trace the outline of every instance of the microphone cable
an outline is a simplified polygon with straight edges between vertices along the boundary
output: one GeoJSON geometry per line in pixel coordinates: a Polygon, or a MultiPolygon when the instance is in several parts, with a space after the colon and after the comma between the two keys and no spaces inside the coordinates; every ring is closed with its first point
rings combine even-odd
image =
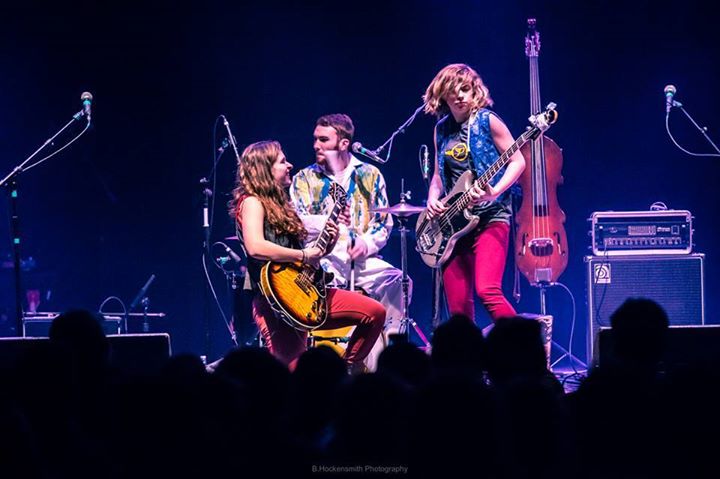
{"type": "Polygon", "coordinates": [[[23,169],[24,172],[39,165],[62,151],[68,147],[82,136],[90,127],[90,123],[88,122],[83,130],[69,142],[57,150],[45,157],[35,162],[23,169]]]}
{"type": "MultiPolygon", "coordinates": [[[[674,145],[683,152],[691,156],[700,157],[720,157],[720,154],[714,153],[697,153],[691,152],[681,146],[673,136],[670,130],[669,125],[670,110],[667,110],[665,118],[665,127],[668,135],[674,145]]],[[[711,141],[706,132],[708,128],[704,127],[700,127],[686,111],[681,104],[676,105],[687,117],[691,122],[706,138],[713,146],[717,151],[717,146],[711,141]]]]}
{"type": "Polygon", "coordinates": [[[429,162],[428,165],[428,172],[425,171],[425,163],[424,156],[427,155],[428,157],[428,162],[430,161],[429,156],[428,145],[422,144],[419,149],[418,154],[418,159],[422,175],[426,188],[429,192],[430,181],[431,181],[429,169],[429,162]]]}

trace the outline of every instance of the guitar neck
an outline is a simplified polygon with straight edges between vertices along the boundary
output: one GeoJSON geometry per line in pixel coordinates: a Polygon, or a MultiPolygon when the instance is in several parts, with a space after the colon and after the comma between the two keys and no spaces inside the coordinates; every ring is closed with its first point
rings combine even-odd
{"type": "MultiPolygon", "coordinates": [[[[474,184],[482,189],[499,173],[502,168],[506,166],[510,159],[523,145],[529,141],[538,133],[538,127],[532,127],[521,135],[481,176],[475,180],[474,184]]],[[[460,207],[466,207],[472,199],[468,190],[457,200],[460,207]]]]}
{"type": "MultiPolygon", "coordinates": [[[[531,141],[530,152],[530,161],[529,170],[532,179],[531,187],[534,211],[546,211],[548,202],[547,195],[545,160],[543,137],[541,136],[531,141]]],[[[540,34],[537,32],[534,18],[528,20],[529,31],[526,37],[526,53],[529,62],[530,82],[530,114],[536,114],[541,111],[540,87],[539,82],[539,66],[540,34]]]]}
{"type": "Polygon", "coordinates": [[[336,221],[339,215],[341,210],[344,206],[343,202],[336,201],[326,223],[326,225],[316,241],[315,246],[319,248],[324,251],[329,243],[330,239],[330,233],[327,227],[327,222],[336,221]]]}
{"type": "Polygon", "coordinates": [[[529,60],[530,82],[530,106],[531,114],[538,114],[541,110],[541,102],[539,82],[539,75],[538,56],[531,56],[527,59],[529,60]]]}

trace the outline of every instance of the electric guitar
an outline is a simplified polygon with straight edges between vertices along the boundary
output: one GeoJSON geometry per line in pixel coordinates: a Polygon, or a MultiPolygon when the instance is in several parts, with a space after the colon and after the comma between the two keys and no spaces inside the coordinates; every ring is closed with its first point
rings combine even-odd
{"type": "Polygon", "coordinates": [[[477,180],[473,171],[469,170],[462,174],[450,192],[440,200],[448,208],[441,214],[436,216],[431,219],[427,217],[427,210],[420,213],[416,226],[416,249],[420,254],[423,261],[432,268],[437,268],[443,265],[449,258],[456,242],[474,228],[479,221],[479,217],[473,214],[470,205],[472,198],[469,190],[475,185],[482,189],[489,183],[510,160],[511,156],[527,142],[535,139],[548,129],[557,119],[557,114],[554,103],[550,103],[545,111],[531,116],[529,120],[531,125],[477,180]]]}
{"type": "MultiPolygon", "coordinates": [[[[305,331],[313,330],[323,325],[327,319],[326,292],[327,276],[323,269],[312,265],[299,262],[277,262],[269,261],[261,268],[260,277],[260,291],[278,316],[293,328],[305,331]]],[[[332,182],[329,193],[334,201],[333,208],[327,221],[336,221],[341,211],[345,208],[346,200],[346,191],[338,184],[332,182]]],[[[326,225],[316,241],[315,246],[324,251],[330,240],[330,234],[326,225]]]]}

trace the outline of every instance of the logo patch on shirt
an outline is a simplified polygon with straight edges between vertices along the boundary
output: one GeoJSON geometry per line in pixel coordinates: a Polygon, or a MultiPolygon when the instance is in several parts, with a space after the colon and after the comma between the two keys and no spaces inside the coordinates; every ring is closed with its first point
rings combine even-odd
{"type": "Polygon", "coordinates": [[[457,143],[450,149],[445,151],[446,155],[451,157],[457,161],[461,162],[467,159],[468,155],[468,146],[464,143],[457,143]]]}

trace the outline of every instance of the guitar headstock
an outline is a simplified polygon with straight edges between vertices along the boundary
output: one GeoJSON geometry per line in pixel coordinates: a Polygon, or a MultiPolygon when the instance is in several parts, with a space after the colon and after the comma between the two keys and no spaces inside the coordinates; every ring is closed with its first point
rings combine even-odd
{"type": "Polygon", "coordinates": [[[529,117],[529,121],[534,128],[534,133],[531,137],[534,139],[541,133],[547,130],[551,125],[557,121],[558,115],[557,111],[555,110],[556,104],[552,102],[546,106],[545,111],[529,117]]]}
{"type": "Polygon", "coordinates": [[[335,203],[343,207],[345,206],[347,200],[347,196],[346,192],[342,186],[337,183],[333,182],[330,186],[329,194],[332,198],[335,203]]]}
{"type": "Polygon", "coordinates": [[[528,58],[537,57],[539,56],[540,46],[540,35],[536,28],[536,19],[532,18],[527,20],[528,24],[528,32],[525,38],[525,53],[528,58]]]}

